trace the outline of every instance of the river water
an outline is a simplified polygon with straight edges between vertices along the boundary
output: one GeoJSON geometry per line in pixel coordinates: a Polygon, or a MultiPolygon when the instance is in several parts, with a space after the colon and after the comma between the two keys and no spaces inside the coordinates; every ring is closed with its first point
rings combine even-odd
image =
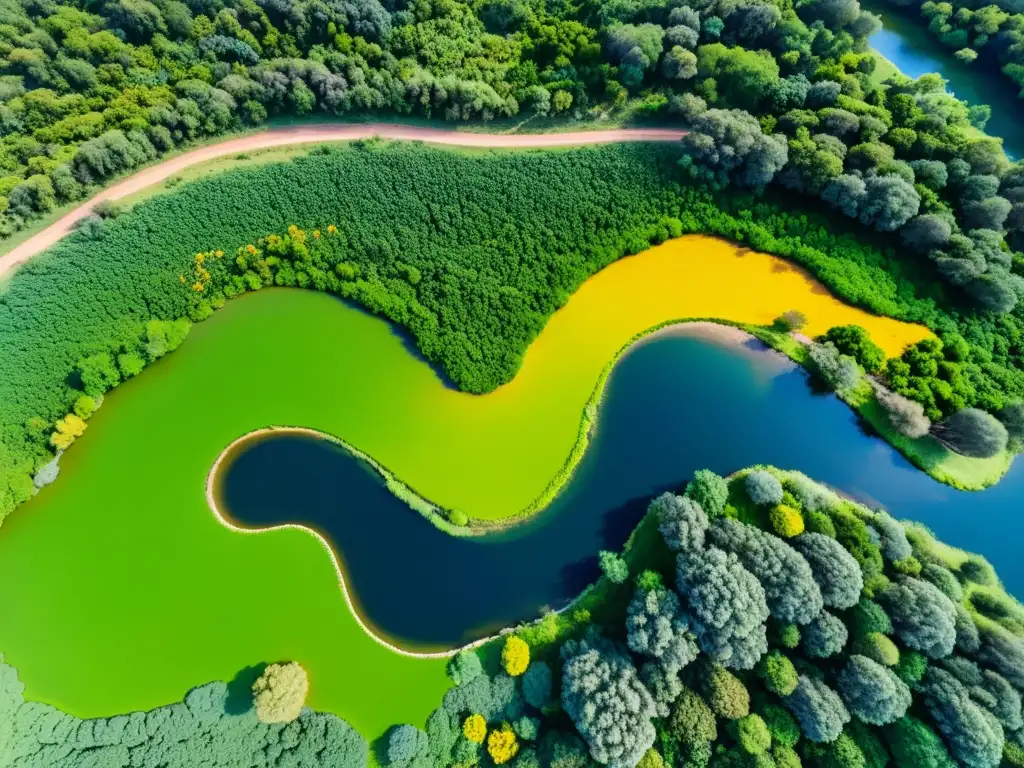
{"type": "Polygon", "coordinates": [[[882,3],[867,3],[863,7],[882,17],[883,27],[868,39],[871,47],[893,63],[898,69],[909,77],[916,78],[927,73],[938,73],[947,80],[947,89],[956,96],[972,105],[987,104],[992,108],[992,115],[985,129],[990,135],[1002,138],[1008,155],[1012,158],[1024,157],[1024,125],[1021,121],[1016,88],[1000,74],[975,64],[967,65],[954,58],[952,50],[943,45],[928,32],[923,20],[913,19],[886,9],[882,3]]]}
{"type": "Polygon", "coordinates": [[[360,613],[381,633],[408,647],[450,647],[517,621],[535,617],[542,606],[558,607],[573,597],[597,576],[596,552],[619,549],[655,494],[678,487],[697,469],[707,467],[724,474],[758,462],[799,470],[865,501],[887,507],[896,517],[924,522],[945,542],[988,556],[1011,591],[1024,593],[1024,567],[1019,556],[1019,510],[1024,478],[1020,463],[993,489],[978,493],[960,492],[936,482],[910,464],[883,441],[866,433],[851,410],[833,396],[814,392],[803,369],[752,342],[744,348],[668,332],[639,344],[619,363],[611,379],[594,440],[573,479],[544,513],[509,532],[464,540],[442,533],[391,494],[373,471],[332,443],[311,437],[277,436],[253,444],[230,463],[221,477],[220,496],[231,516],[249,527],[297,521],[322,533],[340,556],[360,613]]]}

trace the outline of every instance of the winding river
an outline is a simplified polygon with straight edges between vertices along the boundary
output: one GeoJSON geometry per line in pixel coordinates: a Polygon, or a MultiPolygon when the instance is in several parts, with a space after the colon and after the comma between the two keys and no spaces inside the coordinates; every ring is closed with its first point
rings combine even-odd
{"type": "Polygon", "coordinates": [[[612,376],[595,438],[573,479],[544,513],[514,530],[481,538],[454,538],[438,530],[392,495],[373,471],[331,441],[289,433],[252,440],[223,470],[218,492],[222,503],[240,524],[258,527],[290,522],[303,524],[321,533],[339,553],[362,616],[381,633],[404,646],[429,649],[460,644],[513,622],[535,616],[540,606],[558,607],[573,597],[597,575],[595,552],[619,548],[654,494],[676,487],[697,469],[707,466],[723,474],[759,462],[800,470],[864,500],[883,505],[898,516],[925,522],[944,541],[989,556],[1009,588],[1020,594],[1024,579],[1016,537],[1005,535],[1018,507],[1024,479],[1019,463],[997,487],[981,493],[957,492],[915,469],[884,442],[865,433],[850,410],[833,396],[814,393],[803,370],[752,340],[743,346],[701,338],[682,326],[643,340],[622,359],[612,376]]]}

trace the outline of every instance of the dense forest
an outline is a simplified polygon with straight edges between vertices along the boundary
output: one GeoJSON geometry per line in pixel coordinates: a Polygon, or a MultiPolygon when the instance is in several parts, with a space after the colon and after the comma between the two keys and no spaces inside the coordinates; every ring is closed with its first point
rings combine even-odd
{"type": "Polygon", "coordinates": [[[0,297],[0,513],[4,515],[57,476],[56,456],[82,433],[105,392],[182,342],[190,322],[205,319],[231,296],[271,284],[327,290],[357,302],[406,328],[425,355],[457,386],[471,392],[487,392],[513,377],[530,342],[584,279],[620,257],[689,231],[721,235],[804,264],[842,298],[879,313],[926,323],[944,340],[908,356],[897,390],[928,408],[928,417],[937,422],[968,406],[998,413],[1024,395],[1021,349],[1024,307],[1003,315],[959,309],[927,264],[899,258],[896,247],[843,234],[840,214],[812,214],[772,204],[752,193],[716,192],[676,170],[681,148],[669,145],[620,145],[552,152],[498,152],[470,155],[422,147],[370,142],[342,150],[324,149],[289,163],[236,171],[182,187],[117,218],[97,219],[16,274],[0,297]],[[341,214],[325,221],[323,211],[341,214]]]}
{"type": "MultiPolygon", "coordinates": [[[[697,472],[682,496],[668,491],[654,500],[622,553],[601,552],[602,578],[566,610],[506,631],[475,651],[459,651],[448,664],[452,685],[423,723],[394,725],[373,744],[374,764],[389,768],[596,768],[955,768],[1024,767],[1024,609],[1003,591],[993,567],[983,559],[945,546],[924,529],[841,497],[799,473],[758,466],[725,479],[707,470],[697,472]]],[[[251,685],[211,683],[190,691],[182,702],[150,711],[84,721],[44,704],[25,702],[15,671],[0,660],[0,735],[14,746],[10,768],[103,766],[365,768],[368,745],[341,720],[302,708],[309,683],[297,663],[270,664],[251,685]]]]}
{"type": "Polygon", "coordinates": [[[854,229],[899,233],[908,248],[934,265],[939,275],[990,311],[1010,311],[1024,289],[1007,246],[1024,226],[1024,170],[1008,163],[999,143],[976,132],[988,113],[947,96],[938,76],[877,82],[866,39],[879,23],[854,0],[635,0],[564,2],[489,0],[480,3],[355,0],[117,0],[96,4],[6,0],[1,6],[0,37],[4,58],[0,100],[1,232],[12,232],[38,214],[80,197],[104,179],[145,163],[180,144],[266,120],[267,115],[342,114],[354,112],[412,113],[458,120],[540,113],[593,119],[623,108],[690,124],[694,131],[684,142],[683,169],[707,184],[800,193],[851,218],[854,229]]]}

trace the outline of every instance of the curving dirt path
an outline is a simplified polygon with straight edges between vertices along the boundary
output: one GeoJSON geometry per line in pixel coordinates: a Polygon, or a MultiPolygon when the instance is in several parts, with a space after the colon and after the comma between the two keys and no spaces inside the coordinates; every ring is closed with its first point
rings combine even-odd
{"type": "Polygon", "coordinates": [[[147,168],[105,189],[43,230],[0,257],[0,280],[17,266],[50,247],[75,228],[76,223],[91,213],[95,205],[102,201],[120,199],[168,178],[190,166],[224,156],[248,151],[294,144],[350,140],[375,137],[469,147],[494,148],[529,148],[583,145],[630,141],[679,141],[686,132],[681,130],[659,129],[617,129],[538,134],[507,134],[477,133],[386,123],[364,123],[360,124],[326,124],[278,128],[201,147],[147,168]]]}

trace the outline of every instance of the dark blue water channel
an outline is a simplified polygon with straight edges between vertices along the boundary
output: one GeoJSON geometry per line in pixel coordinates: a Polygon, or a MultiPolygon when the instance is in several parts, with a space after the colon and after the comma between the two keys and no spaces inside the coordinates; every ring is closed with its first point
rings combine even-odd
{"type": "Polygon", "coordinates": [[[620,361],[610,381],[594,441],[570,483],[543,514],[511,531],[479,538],[455,538],[440,531],[393,496],[371,469],[328,441],[294,435],[271,437],[248,444],[221,474],[220,497],[231,516],[243,525],[258,527],[284,522],[302,523],[325,535],[341,558],[361,614],[381,633],[410,648],[450,647],[517,621],[536,617],[542,606],[558,607],[579,593],[597,575],[596,552],[619,548],[642,515],[651,497],[685,482],[695,470],[707,467],[724,474],[758,462],[800,470],[847,493],[888,508],[897,517],[922,521],[946,542],[988,556],[1011,591],[1024,594],[1020,510],[1024,477],[1020,461],[996,488],[976,493],[960,492],[929,479],[883,441],[866,433],[851,410],[833,396],[814,392],[804,371],[754,342],[741,349],[683,335],[668,334],[641,343],[620,361]]]}

